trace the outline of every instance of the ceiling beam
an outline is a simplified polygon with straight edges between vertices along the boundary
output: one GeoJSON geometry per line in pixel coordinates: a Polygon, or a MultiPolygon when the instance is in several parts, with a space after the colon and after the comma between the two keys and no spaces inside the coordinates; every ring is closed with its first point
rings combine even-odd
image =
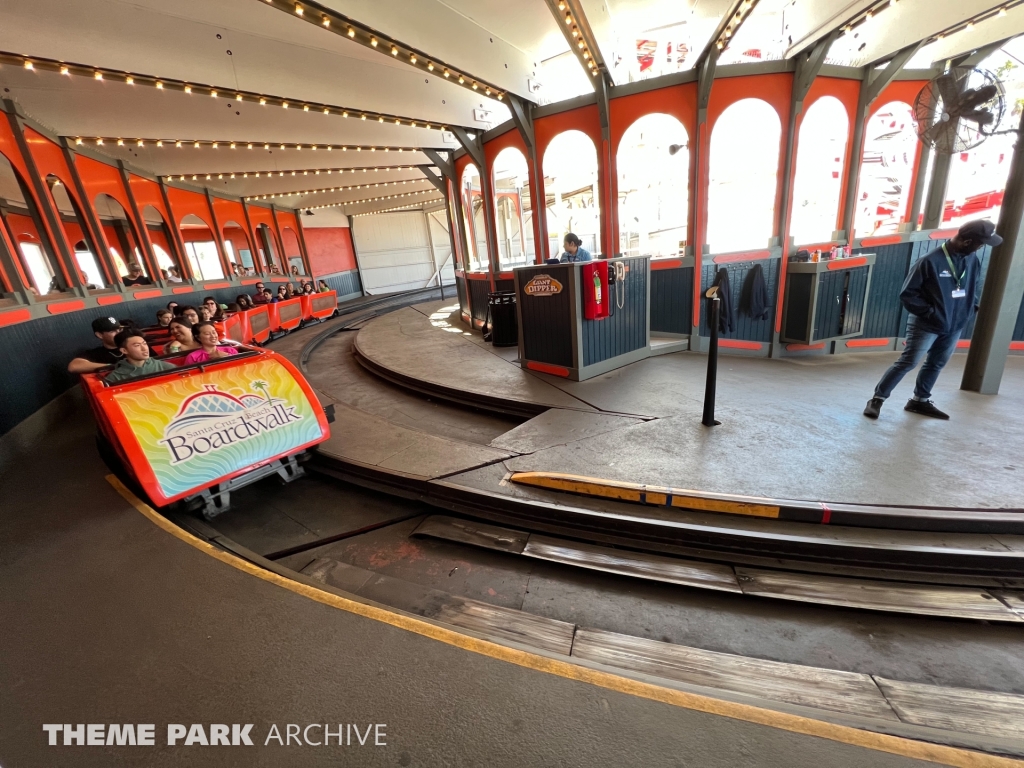
{"type": "Polygon", "coordinates": [[[214,98],[263,106],[321,113],[345,119],[368,120],[411,127],[446,130],[448,126],[419,118],[356,108],[260,93],[220,85],[195,83],[125,70],[119,70],[78,63],[64,62],[49,58],[0,51],[0,64],[19,67],[32,71],[52,73],[66,76],[121,83],[126,87],[145,87],[188,94],[198,97],[214,98]]]}
{"type": "Polygon", "coordinates": [[[471,157],[478,169],[482,174],[486,166],[482,138],[480,134],[476,134],[474,138],[470,138],[466,130],[460,127],[454,126],[450,129],[462,147],[471,157]]]}
{"type": "Polygon", "coordinates": [[[571,52],[577,59],[583,69],[591,75],[591,79],[605,78],[609,86],[612,84],[611,76],[601,54],[600,47],[582,7],[580,0],[544,0],[569,46],[571,52]]]}
{"type": "Polygon", "coordinates": [[[445,156],[441,156],[441,151],[427,148],[423,150],[423,152],[441,172],[443,176],[451,179],[455,178],[454,164],[451,158],[451,154],[449,150],[444,150],[445,156]]]}
{"type": "Polygon", "coordinates": [[[532,110],[533,104],[520,98],[513,94],[508,94],[508,104],[512,117],[513,122],[528,150],[533,150],[535,145],[533,115],[532,110]]]}
{"type": "Polygon", "coordinates": [[[501,101],[507,96],[505,89],[443,61],[438,57],[411,46],[318,2],[307,0],[299,2],[292,0],[258,0],[262,6],[268,5],[293,17],[307,22],[337,36],[413,68],[422,73],[441,78],[489,98],[501,101]]]}

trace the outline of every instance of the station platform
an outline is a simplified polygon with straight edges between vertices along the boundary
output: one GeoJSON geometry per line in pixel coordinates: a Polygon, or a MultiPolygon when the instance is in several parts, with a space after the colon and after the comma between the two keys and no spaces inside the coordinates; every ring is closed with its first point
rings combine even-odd
{"type": "Polygon", "coordinates": [[[861,414],[875,383],[897,354],[869,353],[775,360],[723,355],[719,362],[716,417],[722,424],[711,429],[701,425],[707,356],[688,352],[656,356],[580,383],[520,368],[515,348],[494,348],[461,320],[455,302],[435,302],[406,308],[374,320],[360,330],[354,346],[361,361],[379,375],[422,392],[480,407],[533,418],[480,448],[481,459],[503,458],[508,471],[561,473],[645,486],[658,486],[717,494],[822,503],[964,510],[1021,510],[1024,493],[1024,432],[1018,425],[1024,402],[1024,357],[1010,357],[999,396],[985,396],[958,390],[966,355],[956,354],[940,378],[933,399],[952,416],[948,423],[914,415],[902,409],[914,386],[909,375],[873,422],[861,414]]]}

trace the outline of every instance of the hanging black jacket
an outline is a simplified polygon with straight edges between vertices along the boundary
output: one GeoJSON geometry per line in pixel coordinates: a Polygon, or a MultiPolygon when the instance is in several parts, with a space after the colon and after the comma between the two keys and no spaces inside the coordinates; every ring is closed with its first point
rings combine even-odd
{"type": "Polygon", "coordinates": [[[734,330],[735,324],[735,320],[734,309],[731,290],[728,273],[727,269],[723,267],[718,270],[714,285],[718,286],[718,295],[720,299],[720,306],[719,333],[730,333],[734,330]]]}
{"type": "Polygon", "coordinates": [[[757,262],[748,274],[741,297],[740,310],[744,312],[754,320],[764,320],[768,318],[771,309],[770,300],[761,264],[757,262]]]}

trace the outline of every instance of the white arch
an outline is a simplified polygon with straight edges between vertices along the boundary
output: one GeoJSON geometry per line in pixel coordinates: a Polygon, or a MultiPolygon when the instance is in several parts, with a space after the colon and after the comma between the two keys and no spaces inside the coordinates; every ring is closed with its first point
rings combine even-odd
{"type": "Polygon", "coordinates": [[[846,145],[849,132],[849,115],[843,103],[833,96],[825,96],[814,102],[807,111],[800,128],[799,134],[790,231],[797,245],[828,242],[837,226],[838,212],[844,174],[846,145]]]}
{"type": "Polygon", "coordinates": [[[549,236],[548,256],[559,256],[562,251],[562,241],[565,234],[572,232],[580,238],[583,247],[595,255],[600,249],[600,195],[597,150],[589,135],[577,130],[568,130],[554,137],[545,151],[542,165],[545,182],[545,195],[554,195],[553,205],[546,210],[549,236]]]}
{"type": "Polygon", "coordinates": [[[778,168],[781,143],[781,121],[774,108],[762,99],[747,98],[736,102],[728,107],[718,119],[711,134],[710,149],[710,181],[708,191],[708,225],[707,242],[715,253],[766,248],[774,231],[778,168]]]}
{"type": "Polygon", "coordinates": [[[661,113],[651,113],[638,118],[623,134],[616,156],[618,179],[619,251],[629,255],[678,256],[681,244],[687,240],[689,172],[689,138],[685,126],[675,117],[661,113]]]}

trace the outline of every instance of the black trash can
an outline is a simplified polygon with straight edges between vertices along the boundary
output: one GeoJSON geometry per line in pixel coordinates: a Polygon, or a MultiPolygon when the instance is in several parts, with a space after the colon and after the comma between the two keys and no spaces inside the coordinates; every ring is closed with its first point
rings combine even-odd
{"type": "Polygon", "coordinates": [[[488,312],[490,319],[491,341],[494,346],[516,346],[518,342],[518,326],[516,310],[516,296],[514,292],[502,292],[488,293],[488,312]]]}

